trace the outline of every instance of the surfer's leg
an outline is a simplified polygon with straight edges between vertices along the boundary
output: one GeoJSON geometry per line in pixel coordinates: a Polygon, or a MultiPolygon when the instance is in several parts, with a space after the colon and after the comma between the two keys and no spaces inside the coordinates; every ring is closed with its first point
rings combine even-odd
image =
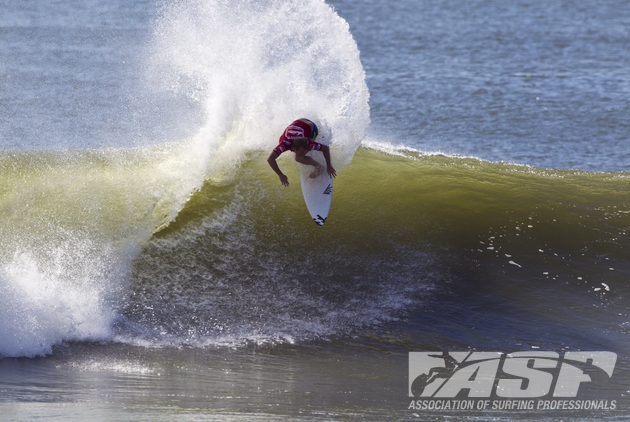
{"type": "Polygon", "coordinates": [[[324,172],[324,167],[320,165],[314,170],[314,171],[309,174],[309,178],[313,179],[318,177],[318,176],[324,172]]]}

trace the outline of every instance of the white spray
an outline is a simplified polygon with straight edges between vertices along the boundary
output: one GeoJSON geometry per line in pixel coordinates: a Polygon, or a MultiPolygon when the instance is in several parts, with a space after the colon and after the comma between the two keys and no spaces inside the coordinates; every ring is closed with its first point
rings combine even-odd
{"type": "Polygon", "coordinates": [[[248,152],[272,149],[284,127],[294,119],[307,116],[320,124],[323,142],[330,143],[338,171],[349,164],[365,133],[369,120],[368,94],[357,48],[346,23],[322,0],[210,1],[192,0],[165,4],[156,20],[147,69],[148,82],[155,89],[185,95],[204,112],[207,120],[193,139],[129,150],[10,153],[0,153],[0,290],[0,356],[34,356],[50,353],[54,345],[67,340],[108,340],[121,303],[124,299],[134,257],[156,228],[172,220],[194,190],[200,188],[207,178],[228,180],[248,152]]]}
{"type": "Polygon", "coordinates": [[[349,164],[365,133],[369,121],[368,92],[357,46],[349,31],[348,24],[321,0],[272,0],[210,1],[192,0],[164,5],[154,33],[155,54],[152,59],[152,75],[164,89],[186,94],[203,108],[208,120],[198,134],[209,147],[210,159],[209,177],[217,177],[236,167],[248,151],[271,150],[285,126],[297,118],[306,117],[318,122],[321,132],[320,141],[331,145],[336,168],[340,170],[349,164]]]}

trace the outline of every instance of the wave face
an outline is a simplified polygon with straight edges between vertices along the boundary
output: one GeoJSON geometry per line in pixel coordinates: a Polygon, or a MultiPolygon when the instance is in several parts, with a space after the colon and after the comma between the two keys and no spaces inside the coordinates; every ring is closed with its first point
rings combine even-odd
{"type": "Polygon", "coordinates": [[[369,124],[368,92],[358,50],[345,22],[321,0],[235,2],[215,1],[166,2],[158,13],[146,56],[150,57],[143,68],[146,85],[161,98],[172,97],[176,106],[187,105],[201,122],[197,135],[187,140],[137,148],[78,151],[0,153],[0,207],[3,217],[0,223],[0,286],[4,292],[0,299],[0,356],[34,356],[50,353],[54,345],[64,341],[111,339],[128,293],[134,259],[154,231],[174,220],[192,193],[207,185],[231,184],[241,165],[253,151],[271,151],[284,127],[298,117],[308,117],[320,123],[322,140],[334,148],[338,170],[349,164],[369,124]]]}
{"type": "MultiPolygon", "coordinates": [[[[199,158],[196,141],[140,149],[50,153],[40,152],[3,153],[0,159],[2,261],[1,352],[2,356],[33,356],[49,353],[59,342],[105,340],[145,346],[211,346],[290,343],[352,335],[386,324],[404,325],[423,310],[423,304],[437,294],[466,285],[493,292],[493,303],[505,302],[530,307],[560,325],[583,320],[585,333],[601,324],[600,331],[619,330],[625,339],[625,311],[618,300],[628,293],[630,205],[627,198],[629,174],[547,170],[467,158],[430,155],[403,149],[359,148],[351,165],[337,177],[332,211],[327,225],[320,229],[310,220],[298,187],[282,188],[261,152],[249,154],[228,183],[209,178],[190,196],[195,177],[207,163],[199,158]]],[[[297,180],[299,170],[289,156],[280,160],[291,180],[297,180]]]]}
{"type": "MultiPolygon", "coordinates": [[[[588,307],[606,308],[629,288],[624,276],[630,271],[626,230],[630,221],[630,207],[626,193],[630,185],[628,174],[555,171],[458,157],[432,156],[405,150],[380,151],[362,147],[351,165],[337,179],[331,217],[322,230],[310,221],[298,188],[282,188],[260,155],[243,166],[234,185],[219,187],[208,182],[187,204],[170,226],[156,234],[146,245],[134,265],[133,283],[117,328],[117,339],[135,344],[204,346],[294,342],[354,334],[386,323],[401,324],[422,311],[425,300],[451,286],[476,285],[475,289],[492,291],[497,303],[528,306],[560,324],[586,316],[589,330],[598,323],[609,326],[611,309],[598,313],[588,307]]],[[[297,170],[287,164],[289,178],[297,176],[297,170]]]]}

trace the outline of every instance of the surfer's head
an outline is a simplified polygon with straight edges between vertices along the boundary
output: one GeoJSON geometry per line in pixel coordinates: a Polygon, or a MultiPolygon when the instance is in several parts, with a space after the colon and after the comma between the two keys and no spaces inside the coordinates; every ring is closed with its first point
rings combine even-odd
{"type": "Polygon", "coordinates": [[[307,139],[302,137],[298,138],[296,138],[292,140],[291,146],[290,150],[294,152],[299,155],[304,155],[308,150],[309,144],[307,139]]]}

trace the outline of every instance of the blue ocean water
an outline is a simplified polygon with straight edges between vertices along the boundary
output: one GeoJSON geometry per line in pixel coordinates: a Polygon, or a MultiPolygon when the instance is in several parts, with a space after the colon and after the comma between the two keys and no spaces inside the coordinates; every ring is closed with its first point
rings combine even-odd
{"type": "Polygon", "coordinates": [[[1,4],[0,25],[2,33],[0,68],[0,108],[0,144],[3,149],[23,150],[28,149],[78,149],[123,146],[129,147],[147,143],[173,140],[184,136],[200,123],[199,116],[189,104],[191,100],[172,95],[164,97],[163,90],[146,83],[147,72],[143,70],[150,52],[150,29],[159,5],[152,1],[81,2],[43,2],[31,0],[18,4],[7,0],[1,4]]]}
{"type": "MultiPolygon", "coordinates": [[[[630,14],[626,1],[528,2],[377,2],[343,1],[330,4],[345,18],[358,45],[370,90],[371,133],[375,138],[414,147],[424,151],[437,151],[550,168],[573,168],[594,171],[622,171],[628,168],[630,156],[627,148],[630,68],[627,48],[630,14]]],[[[172,140],[191,134],[205,121],[194,99],[147,83],[146,65],[151,52],[150,34],[160,7],[155,2],[141,1],[86,5],[25,1],[18,6],[8,1],[2,7],[2,117],[0,140],[5,148],[80,148],[135,145],[141,143],[172,140]]]]}
{"type": "Polygon", "coordinates": [[[384,138],[426,151],[437,151],[550,168],[571,168],[595,171],[625,171],[629,166],[628,129],[630,64],[628,50],[630,12],[627,2],[564,1],[550,2],[524,1],[382,2],[342,1],[333,3],[340,14],[347,19],[359,46],[371,96],[372,133],[378,138],[384,138]]]}
{"type": "MultiPolygon", "coordinates": [[[[628,114],[630,107],[630,4],[625,1],[401,1],[236,0],[40,2],[0,0],[0,391],[0,404],[9,420],[100,419],[369,420],[514,419],[627,417],[629,289],[628,114]],[[619,355],[613,380],[586,395],[620,402],[616,412],[436,412],[420,414],[408,409],[408,352],[421,350],[549,351],[606,350],[619,355]],[[286,123],[305,115],[322,127],[321,140],[330,143],[338,172],[331,216],[321,231],[307,218],[299,189],[282,187],[264,161],[286,123]]],[[[298,176],[289,158],[279,162],[292,181],[298,176]]]]}

